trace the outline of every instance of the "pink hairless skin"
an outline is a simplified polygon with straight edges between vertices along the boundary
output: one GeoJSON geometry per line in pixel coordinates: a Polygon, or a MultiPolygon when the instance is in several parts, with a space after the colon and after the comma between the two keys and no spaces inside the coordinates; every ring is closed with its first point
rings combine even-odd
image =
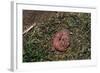
{"type": "Polygon", "coordinates": [[[69,31],[64,29],[65,30],[62,30],[58,32],[55,33],[53,37],[52,43],[52,47],[56,50],[62,52],[64,52],[66,48],[67,49],[69,47],[70,43],[69,44],[70,40],[70,32],[69,31]]]}

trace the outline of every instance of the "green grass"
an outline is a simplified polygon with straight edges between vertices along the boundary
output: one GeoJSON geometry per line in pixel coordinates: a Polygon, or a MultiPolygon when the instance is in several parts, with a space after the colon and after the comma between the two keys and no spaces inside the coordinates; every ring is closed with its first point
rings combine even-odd
{"type": "MultiPolygon", "coordinates": [[[[69,60],[76,60],[91,59],[91,14],[89,13],[83,13],[67,12],[47,12],[49,16],[49,13],[54,13],[51,17],[39,19],[39,22],[36,22],[37,24],[36,26],[32,28],[29,32],[23,35],[23,62],[35,62],[48,61],[52,61],[69,60]],[[62,30],[63,29],[67,29],[69,30],[71,34],[70,35],[70,45],[66,50],[65,52],[52,51],[51,48],[52,50],[52,36],[58,31],[62,30]]],[[[40,15],[43,13],[45,12],[41,12],[40,15]]],[[[25,21],[23,25],[25,26],[25,21]]],[[[30,23],[32,24],[31,21],[30,23]]],[[[38,10],[37,12],[39,12],[38,10]]],[[[35,20],[33,21],[35,22],[35,20]]],[[[31,13],[32,15],[32,12],[31,13]]],[[[30,18],[31,20],[31,17],[30,18]]]]}

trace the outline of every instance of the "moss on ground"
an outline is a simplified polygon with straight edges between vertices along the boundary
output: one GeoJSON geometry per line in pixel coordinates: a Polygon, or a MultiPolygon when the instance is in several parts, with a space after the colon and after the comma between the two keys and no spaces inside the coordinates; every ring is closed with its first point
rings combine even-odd
{"type": "Polygon", "coordinates": [[[91,59],[91,14],[89,13],[84,13],[76,12],[78,13],[72,12],[61,12],[39,11],[24,10],[23,13],[23,30],[24,30],[34,23],[36,23],[36,26],[34,27],[28,32],[24,34],[23,35],[23,62],[35,62],[48,61],[52,61],[69,60],[76,60],[91,59]],[[70,35],[70,45],[66,50],[65,52],[52,51],[52,36],[58,31],[63,29],[67,29],[69,30],[71,34],[70,35]]]}

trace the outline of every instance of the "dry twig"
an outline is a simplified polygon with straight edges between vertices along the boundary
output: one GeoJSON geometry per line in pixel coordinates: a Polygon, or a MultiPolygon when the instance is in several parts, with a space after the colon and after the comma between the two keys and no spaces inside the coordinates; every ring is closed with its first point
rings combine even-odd
{"type": "Polygon", "coordinates": [[[27,33],[29,31],[34,27],[36,26],[36,23],[35,23],[32,25],[27,29],[23,32],[23,34],[27,33]]]}

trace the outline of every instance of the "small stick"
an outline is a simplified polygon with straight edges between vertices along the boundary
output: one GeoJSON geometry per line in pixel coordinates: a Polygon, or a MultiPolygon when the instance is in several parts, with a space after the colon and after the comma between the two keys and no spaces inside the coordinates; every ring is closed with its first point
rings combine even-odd
{"type": "Polygon", "coordinates": [[[32,25],[27,29],[23,32],[23,34],[27,33],[29,31],[35,26],[36,26],[36,23],[35,23],[32,25]]]}

